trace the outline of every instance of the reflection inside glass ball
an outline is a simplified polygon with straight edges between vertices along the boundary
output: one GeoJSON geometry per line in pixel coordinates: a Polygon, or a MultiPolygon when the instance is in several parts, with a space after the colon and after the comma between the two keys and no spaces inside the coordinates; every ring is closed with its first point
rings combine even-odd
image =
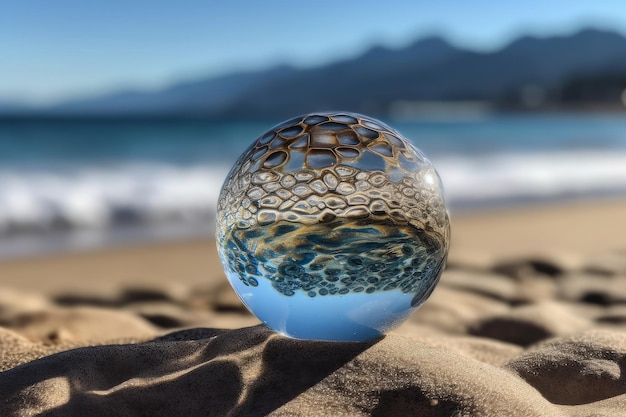
{"type": "Polygon", "coordinates": [[[394,130],[379,121],[354,113],[316,113],[292,119],[277,126],[258,138],[240,157],[226,179],[218,203],[217,237],[219,253],[228,279],[247,308],[269,327],[285,335],[296,338],[336,341],[364,341],[376,338],[398,325],[431,294],[441,275],[447,255],[450,229],[440,179],[434,168],[421,152],[394,130]]]}

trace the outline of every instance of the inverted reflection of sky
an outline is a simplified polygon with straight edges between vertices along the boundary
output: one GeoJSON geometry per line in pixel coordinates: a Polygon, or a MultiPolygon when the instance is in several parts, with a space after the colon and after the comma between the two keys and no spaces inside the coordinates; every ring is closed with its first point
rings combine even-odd
{"type": "Polygon", "coordinates": [[[299,291],[291,296],[285,296],[273,288],[268,280],[261,279],[257,287],[246,287],[235,273],[227,272],[231,283],[249,309],[263,322],[280,333],[297,338],[325,340],[357,341],[370,340],[380,336],[385,331],[400,323],[412,312],[411,301],[413,294],[404,294],[401,290],[381,291],[369,294],[365,293],[309,297],[303,292],[299,291]]]}
{"type": "Polygon", "coordinates": [[[482,49],[496,48],[523,32],[541,35],[572,32],[583,26],[598,26],[623,32],[626,25],[626,8],[621,0],[597,2],[576,2],[564,0],[513,2],[478,1],[462,2],[449,0],[416,2],[405,0],[381,3],[373,0],[358,2],[340,2],[321,0],[314,3],[305,2],[236,0],[229,2],[205,2],[198,0],[166,2],[112,0],[105,3],[64,0],[54,1],[54,7],[42,2],[0,0],[0,102],[17,99],[38,103],[86,94],[99,93],[129,86],[155,88],[183,78],[193,78],[232,70],[264,67],[282,62],[298,65],[313,65],[360,53],[373,44],[401,46],[421,36],[435,33],[442,34],[459,45],[482,49]]]}

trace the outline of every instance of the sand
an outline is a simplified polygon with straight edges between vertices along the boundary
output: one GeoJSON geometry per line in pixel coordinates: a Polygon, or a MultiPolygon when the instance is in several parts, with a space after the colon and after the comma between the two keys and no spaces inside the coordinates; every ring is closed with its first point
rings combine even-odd
{"type": "Polygon", "coordinates": [[[0,262],[0,415],[5,416],[264,416],[623,416],[626,410],[626,200],[611,200],[452,214],[453,240],[448,267],[432,297],[406,323],[382,339],[367,343],[338,343],[292,340],[270,332],[243,308],[223,276],[212,240],[120,247],[97,251],[0,262]]]}

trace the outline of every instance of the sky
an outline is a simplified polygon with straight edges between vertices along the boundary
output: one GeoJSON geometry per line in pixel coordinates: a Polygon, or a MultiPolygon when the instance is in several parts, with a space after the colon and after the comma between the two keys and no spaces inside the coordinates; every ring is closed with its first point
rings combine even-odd
{"type": "Polygon", "coordinates": [[[80,0],[0,0],[0,102],[21,102],[31,104],[45,104],[60,100],[104,93],[127,88],[158,89],[178,81],[220,74],[235,70],[258,69],[284,63],[306,67],[357,55],[373,45],[400,47],[424,36],[439,34],[459,46],[482,50],[497,49],[521,34],[544,36],[571,33],[583,27],[601,27],[626,33],[626,2],[622,0],[601,1],[550,0],[500,1],[472,0],[396,1],[392,0],[332,1],[242,0],[220,1],[180,0],[176,1],[114,0],[91,2],[80,0]]]}

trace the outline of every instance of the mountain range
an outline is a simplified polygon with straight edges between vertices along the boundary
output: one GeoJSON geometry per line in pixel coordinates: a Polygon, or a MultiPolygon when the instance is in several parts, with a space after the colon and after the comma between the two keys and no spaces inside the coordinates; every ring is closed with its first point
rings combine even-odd
{"type": "Polygon", "coordinates": [[[356,57],[313,68],[300,69],[285,65],[257,71],[239,72],[174,84],[157,92],[123,91],[85,99],[67,101],[36,110],[38,114],[73,116],[185,116],[224,119],[278,118],[320,109],[347,109],[376,114],[386,114],[397,102],[454,102],[478,101],[491,103],[496,106],[519,105],[522,92],[529,87],[541,91],[544,99],[558,101],[563,87],[580,78],[610,75],[621,80],[626,74],[626,38],[618,33],[593,29],[586,29],[570,35],[539,38],[528,36],[520,37],[496,51],[481,52],[460,48],[439,37],[422,38],[403,48],[393,49],[377,46],[356,57]]]}

